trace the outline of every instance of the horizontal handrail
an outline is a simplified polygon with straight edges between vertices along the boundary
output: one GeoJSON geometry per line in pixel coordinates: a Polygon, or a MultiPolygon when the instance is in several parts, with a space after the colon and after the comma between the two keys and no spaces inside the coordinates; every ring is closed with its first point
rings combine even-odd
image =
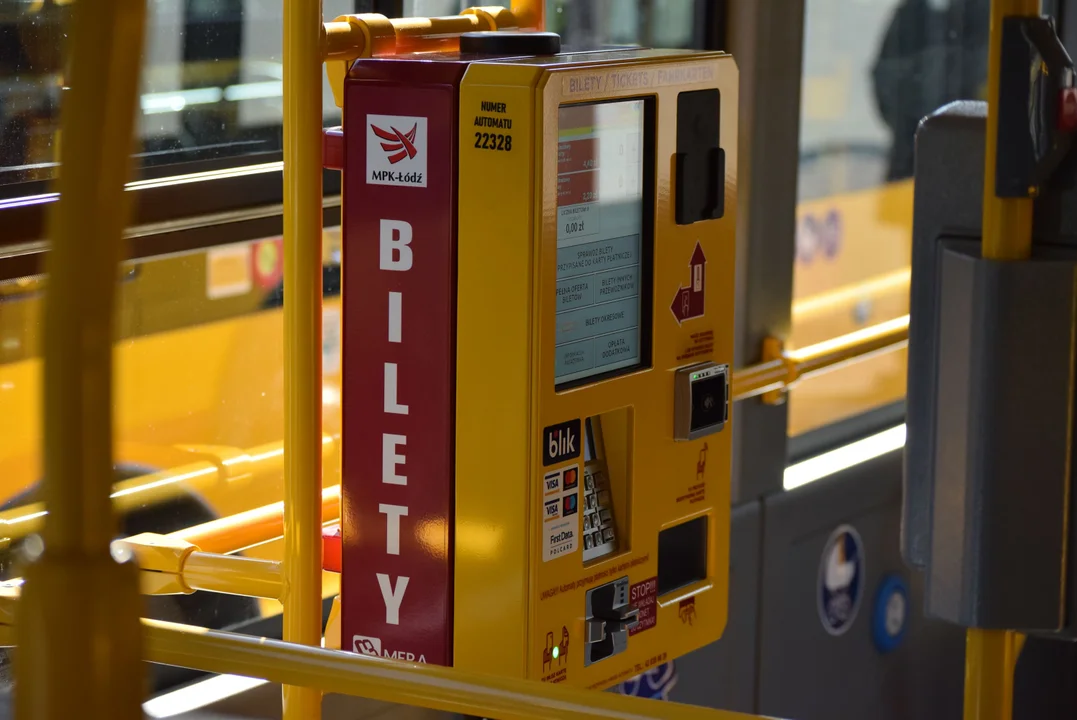
{"type": "Polygon", "coordinates": [[[173,536],[144,533],[111,542],[111,552],[116,559],[133,557],[139,565],[141,592],[148,595],[190,594],[199,590],[245,596],[280,600],[283,594],[282,563],[265,559],[203,552],[198,546],[173,536]]]}
{"type": "Polygon", "coordinates": [[[793,351],[786,351],[778,357],[734,371],[732,381],[732,395],[735,402],[777,391],[787,390],[800,380],[834,370],[850,363],[860,361],[876,355],[901,349],[908,344],[909,315],[901,317],[793,351]]]}
{"type": "MultiPolygon", "coordinates": [[[[733,400],[738,401],[790,388],[799,380],[833,370],[850,363],[902,348],[908,343],[908,315],[793,351],[787,351],[780,357],[735,370],[732,379],[733,400]]],[[[178,531],[171,535],[199,546],[205,552],[227,554],[277,539],[283,536],[283,502],[277,502],[178,531]]],[[[192,483],[213,483],[222,481],[221,468],[205,461],[120,482],[114,485],[113,500],[121,509],[141,507],[148,500],[162,501],[190,488],[192,483]]],[[[248,465],[245,471],[258,475],[269,472],[281,472],[284,444],[277,442],[256,448],[223,463],[227,477],[236,477],[238,468],[248,465]]],[[[37,503],[0,512],[0,536],[17,539],[39,531],[46,513],[43,503],[37,503]]],[[[340,485],[324,488],[322,495],[322,522],[339,520],[340,485]]],[[[324,455],[334,452],[337,438],[326,436],[323,440],[324,455]]]]}
{"type": "Polygon", "coordinates": [[[148,661],[218,673],[229,673],[314,688],[329,693],[337,693],[473,716],[512,720],[579,720],[587,718],[694,720],[745,720],[754,716],[669,702],[658,703],[623,695],[574,688],[563,685],[485,675],[453,668],[397,661],[160,621],[143,619],[145,656],[148,661]]]}
{"type": "MultiPolygon", "coordinates": [[[[184,465],[120,481],[113,485],[112,500],[116,513],[122,515],[156,502],[165,502],[195,490],[207,489],[219,484],[244,482],[283,474],[283,441],[278,441],[246,450],[223,448],[202,448],[201,456],[213,455],[213,460],[203,459],[184,465]]],[[[0,537],[16,540],[41,531],[47,511],[44,502],[36,502],[0,512],[0,537]]],[[[209,525],[200,532],[221,532],[225,527],[235,531],[235,523],[229,521],[233,518],[257,519],[259,510],[273,515],[278,507],[282,517],[283,503],[271,505],[244,513],[226,518],[224,525],[209,525]]],[[[323,462],[328,462],[337,450],[337,438],[325,435],[322,442],[323,462]]],[[[283,521],[274,523],[269,521],[268,530],[276,530],[276,534],[252,541],[249,545],[273,539],[283,534],[283,521]]],[[[239,546],[228,551],[214,549],[184,537],[212,552],[232,552],[245,546],[239,546]]]]}
{"type": "MultiPolygon", "coordinates": [[[[195,544],[205,552],[220,553],[233,553],[283,537],[283,501],[281,501],[171,533],[170,536],[195,544]]],[[[322,524],[340,519],[340,503],[341,485],[325,487],[322,491],[322,524]]]]}

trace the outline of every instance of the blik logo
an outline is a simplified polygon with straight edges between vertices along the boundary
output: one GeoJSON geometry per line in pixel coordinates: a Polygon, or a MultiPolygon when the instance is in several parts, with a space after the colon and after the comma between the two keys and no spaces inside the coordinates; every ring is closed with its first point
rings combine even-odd
{"type": "Polygon", "coordinates": [[[546,427],[543,434],[543,465],[547,466],[579,457],[581,453],[581,422],[579,418],[569,421],[546,427]]]}
{"type": "Polygon", "coordinates": [[[381,656],[381,640],[378,638],[356,635],[353,638],[353,651],[365,655],[381,656]]]}
{"type": "Polygon", "coordinates": [[[417,117],[367,114],[366,179],[368,184],[414,187],[427,187],[427,117],[417,117]]]}

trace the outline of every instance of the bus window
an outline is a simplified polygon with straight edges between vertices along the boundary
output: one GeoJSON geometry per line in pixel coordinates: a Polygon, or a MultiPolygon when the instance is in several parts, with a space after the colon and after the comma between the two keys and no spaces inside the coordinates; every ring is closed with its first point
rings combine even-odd
{"type": "MultiPolygon", "coordinates": [[[[268,0],[151,0],[145,35],[136,154],[141,168],[228,158],[241,165],[244,157],[281,152],[282,5],[268,0]]],[[[5,3],[0,16],[0,186],[51,179],[58,156],[59,105],[64,81],[63,59],[65,31],[72,6],[46,0],[39,3],[5,3]]],[[[326,125],[338,124],[340,118],[327,83],[323,78],[323,112],[326,125]]],[[[328,19],[354,11],[353,0],[325,0],[323,12],[328,19]]]]}
{"type": "MultiPolygon", "coordinates": [[[[986,76],[989,0],[806,0],[805,17],[795,269],[791,346],[802,347],[905,315],[908,310],[914,132],[920,119],[940,106],[957,99],[982,99],[986,76]]],[[[904,350],[883,355],[800,383],[790,394],[789,435],[795,436],[827,424],[896,403],[904,397],[906,362],[904,350]]]]}

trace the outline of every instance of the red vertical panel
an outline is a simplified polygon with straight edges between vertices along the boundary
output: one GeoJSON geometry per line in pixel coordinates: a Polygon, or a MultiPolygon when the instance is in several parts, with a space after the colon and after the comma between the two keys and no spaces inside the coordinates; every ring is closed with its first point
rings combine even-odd
{"type": "Polygon", "coordinates": [[[342,646],[349,650],[449,666],[452,656],[452,571],[455,240],[457,101],[461,65],[396,61],[360,61],[346,84],[344,112],[343,283],[343,470],[342,646]],[[399,306],[399,325],[389,316],[399,306]],[[399,305],[390,298],[399,292],[399,305]]]}

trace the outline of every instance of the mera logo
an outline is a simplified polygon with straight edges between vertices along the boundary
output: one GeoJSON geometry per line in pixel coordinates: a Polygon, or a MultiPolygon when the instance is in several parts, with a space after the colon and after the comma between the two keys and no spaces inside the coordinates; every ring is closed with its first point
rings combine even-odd
{"type": "Polygon", "coordinates": [[[378,638],[356,635],[353,638],[353,651],[365,655],[381,656],[381,640],[378,638]]]}
{"type": "Polygon", "coordinates": [[[417,656],[414,653],[405,651],[387,651],[382,649],[382,643],[379,638],[357,635],[353,635],[353,651],[357,653],[372,656],[405,661],[410,662],[426,663],[425,655],[421,654],[417,656]]]}
{"type": "Polygon", "coordinates": [[[419,117],[367,114],[366,180],[368,184],[414,187],[427,187],[427,118],[419,117]]]}

